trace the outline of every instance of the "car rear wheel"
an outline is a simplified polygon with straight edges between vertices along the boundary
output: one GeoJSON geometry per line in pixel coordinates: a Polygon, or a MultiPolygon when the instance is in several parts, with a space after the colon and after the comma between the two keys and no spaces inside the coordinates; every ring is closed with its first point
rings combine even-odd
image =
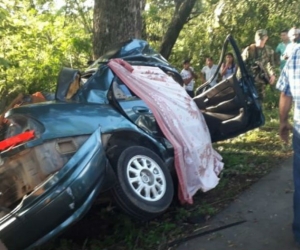
{"type": "Polygon", "coordinates": [[[140,146],[132,146],[123,151],[119,157],[115,167],[118,184],[113,188],[113,192],[116,201],[121,208],[122,209],[131,216],[139,220],[148,220],[153,218],[164,212],[168,208],[172,201],[174,193],[173,182],[170,174],[160,157],[150,150],[140,146]]]}

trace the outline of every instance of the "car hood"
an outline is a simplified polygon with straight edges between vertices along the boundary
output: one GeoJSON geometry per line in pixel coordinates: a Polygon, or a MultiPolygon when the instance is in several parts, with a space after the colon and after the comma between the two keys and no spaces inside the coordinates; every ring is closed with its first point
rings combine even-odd
{"type": "Polygon", "coordinates": [[[13,119],[20,116],[29,117],[40,123],[44,127],[44,131],[41,135],[41,140],[46,140],[63,137],[92,134],[100,126],[103,133],[108,133],[114,130],[120,129],[139,130],[134,124],[119,113],[115,108],[110,105],[102,105],[85,103],[65,102],[51,101],[53,102],[48,102],[23,106],[10,110],[7,114],[6,119],[13,119]]]}

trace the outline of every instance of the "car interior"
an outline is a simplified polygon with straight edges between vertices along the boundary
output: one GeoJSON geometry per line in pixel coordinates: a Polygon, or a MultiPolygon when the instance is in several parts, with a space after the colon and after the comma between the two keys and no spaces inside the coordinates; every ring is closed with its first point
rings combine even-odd
{"type": "Polygon", "coordinates": [[[229,35],[225,40],[216,73],[208,82],[199,87],[196,91],[196,96],[193,98],[199,108],[202,112],[206,120],[211,136],[213,142],[230,138],[259,126],[264,122],[264,119],[252,76],[248,74],[247,70],[243,61],[238,47],[233,38],[229,35]],[[235,58],[235,62],[238,66],[238,70],[227,78],[220,81],[212,87],[209,87],[209,83],[219,74],[220,68],[225,56],[226,52],[228,52],[228,45],[230,45],[235,58]]]}

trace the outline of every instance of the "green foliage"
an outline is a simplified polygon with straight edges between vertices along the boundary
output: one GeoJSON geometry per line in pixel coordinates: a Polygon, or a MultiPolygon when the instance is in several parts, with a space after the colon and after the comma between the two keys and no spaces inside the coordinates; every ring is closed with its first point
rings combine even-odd
{"type": "Polygon", "coordinates": [[[169,23],[172,17],[172,16],[174,9],[174,5],[173,1],[148,0],[148,6],[149,8],[145,14],[144,12],[144,19],[146,23],[146,32],[147,36],[146,39],[151,42],[151,44],[158,52],[163,35],[166,31],[169,23]]]}
{"type": "MultiPolygon", "coordinates": [[[[300,10],[300,4],[296,1],[276,1],[262,2],[258,0],[246,1],[248,0],[198,0],[191,14],[189,19],[181,32],[173,49],[171,57],[169,58],[170,62],[180,70],[182,66],[181,63],[184,58],[188,57],[192,59],[192,63],[198,73],[204,65],[204,56],[211,55],[217,63],[218,61],[222,44],[227,34],[232,34],[237,41],[241,49],[254,42],[255,30],[262,28],[266,28],[269,33],[269,39],[268,44],[275,49],[276,45],[280,42],[279,34],[282,29],[289,29],[294,25],[299,25],[299,21],[298,14],[300,10]]],[[[152,45],[158,48],[161,41],[161,36],[165,31],[168,23],[169,23],[174,12],[174,1],[162,1],[166,4],[161,7],[161,1],[157,0],[148,1],[149,9],[145,14],[147,26],[148,38],[152,45]]]]}
{"type": "Polygon", "coordinates": [[[278,99],[279,101],[279,94],[280,92],[275,89],[275,86],[270,86],[269,84],[268,89],[270,90],[266,91],[266,100],[268,100],[268,102],[265,102],[265,108],[270,109],[278,109],[279,104],[278,99]]]}
{"type": "MultiPolygon", "coordinates": [[[[4,103],[7,103],[7,97],[19,91],[34,92],[39,90],[54,91],[58,72],[62,66],[72,67],[81,69],[85,67],[88,60],[92,58],[92,4],[85,4],[88,0],[66,0],[60,3],[59,9],[53,1],[41,0],[17,0],[13,1],[3,0],[0,4],[0,87],[0,112],[4,103]]],[[[173,49],[170,62],[179,69],[182,67],[181,63],[183,59],[188,57],[192,59],[192,63],[198,73],[204,65],[204,55],[212,55],[217,62],[225,35],[232,33],[242,49],[253,41],[255,30],[262,28],[268,28],[270,38],[268,44],[275,48],[279,40],[279,34],[280,30],[299,24],[297,13],[300,9],[300,3],[293,1],[273,1],[263,3],[257,0],[250,1],[228,0],[198,0],[173,49]]],[[[176,4],[181,0],[147,0],[147,9],[144,13],[144,18],[146,25],[147,40],[158,50],[163,36],[176,9],[176,4]]]]}
{"type": "MultiPolygon", "coordinates": [[[[41,4],[32,5],[30,1],[4,1],[1,6],[0,11],[0,43],[0,90],[1,100],[0,111],[18,91],[30,93],[43,90],[52,92],[55,90],[56,80],[59,71],[62,66],[78,68],[83,68],[91,57],[91,33],[87,32],[79,17],[75,18],[66,11],[58,10],[54,6],[41,4]]],[[[91,13],[89,9],[85,14],[85,21],[91,22],[91,13]]]]}

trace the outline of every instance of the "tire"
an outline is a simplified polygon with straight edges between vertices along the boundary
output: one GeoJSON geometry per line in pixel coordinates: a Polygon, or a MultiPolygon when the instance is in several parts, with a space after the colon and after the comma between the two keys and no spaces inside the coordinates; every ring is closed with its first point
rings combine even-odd
{"type": "Polygon", "coordinates": [[[112,190],[116,201],[120,208],[135,219],[145,221],[156,217],[166,211],[173,199],[174,191],[173,183],[171,175],[160,157],[150,150],[144,147],[138,146],[131,146],[122,152],[119,157],[115,168],[118,183],[112,190]]]}

